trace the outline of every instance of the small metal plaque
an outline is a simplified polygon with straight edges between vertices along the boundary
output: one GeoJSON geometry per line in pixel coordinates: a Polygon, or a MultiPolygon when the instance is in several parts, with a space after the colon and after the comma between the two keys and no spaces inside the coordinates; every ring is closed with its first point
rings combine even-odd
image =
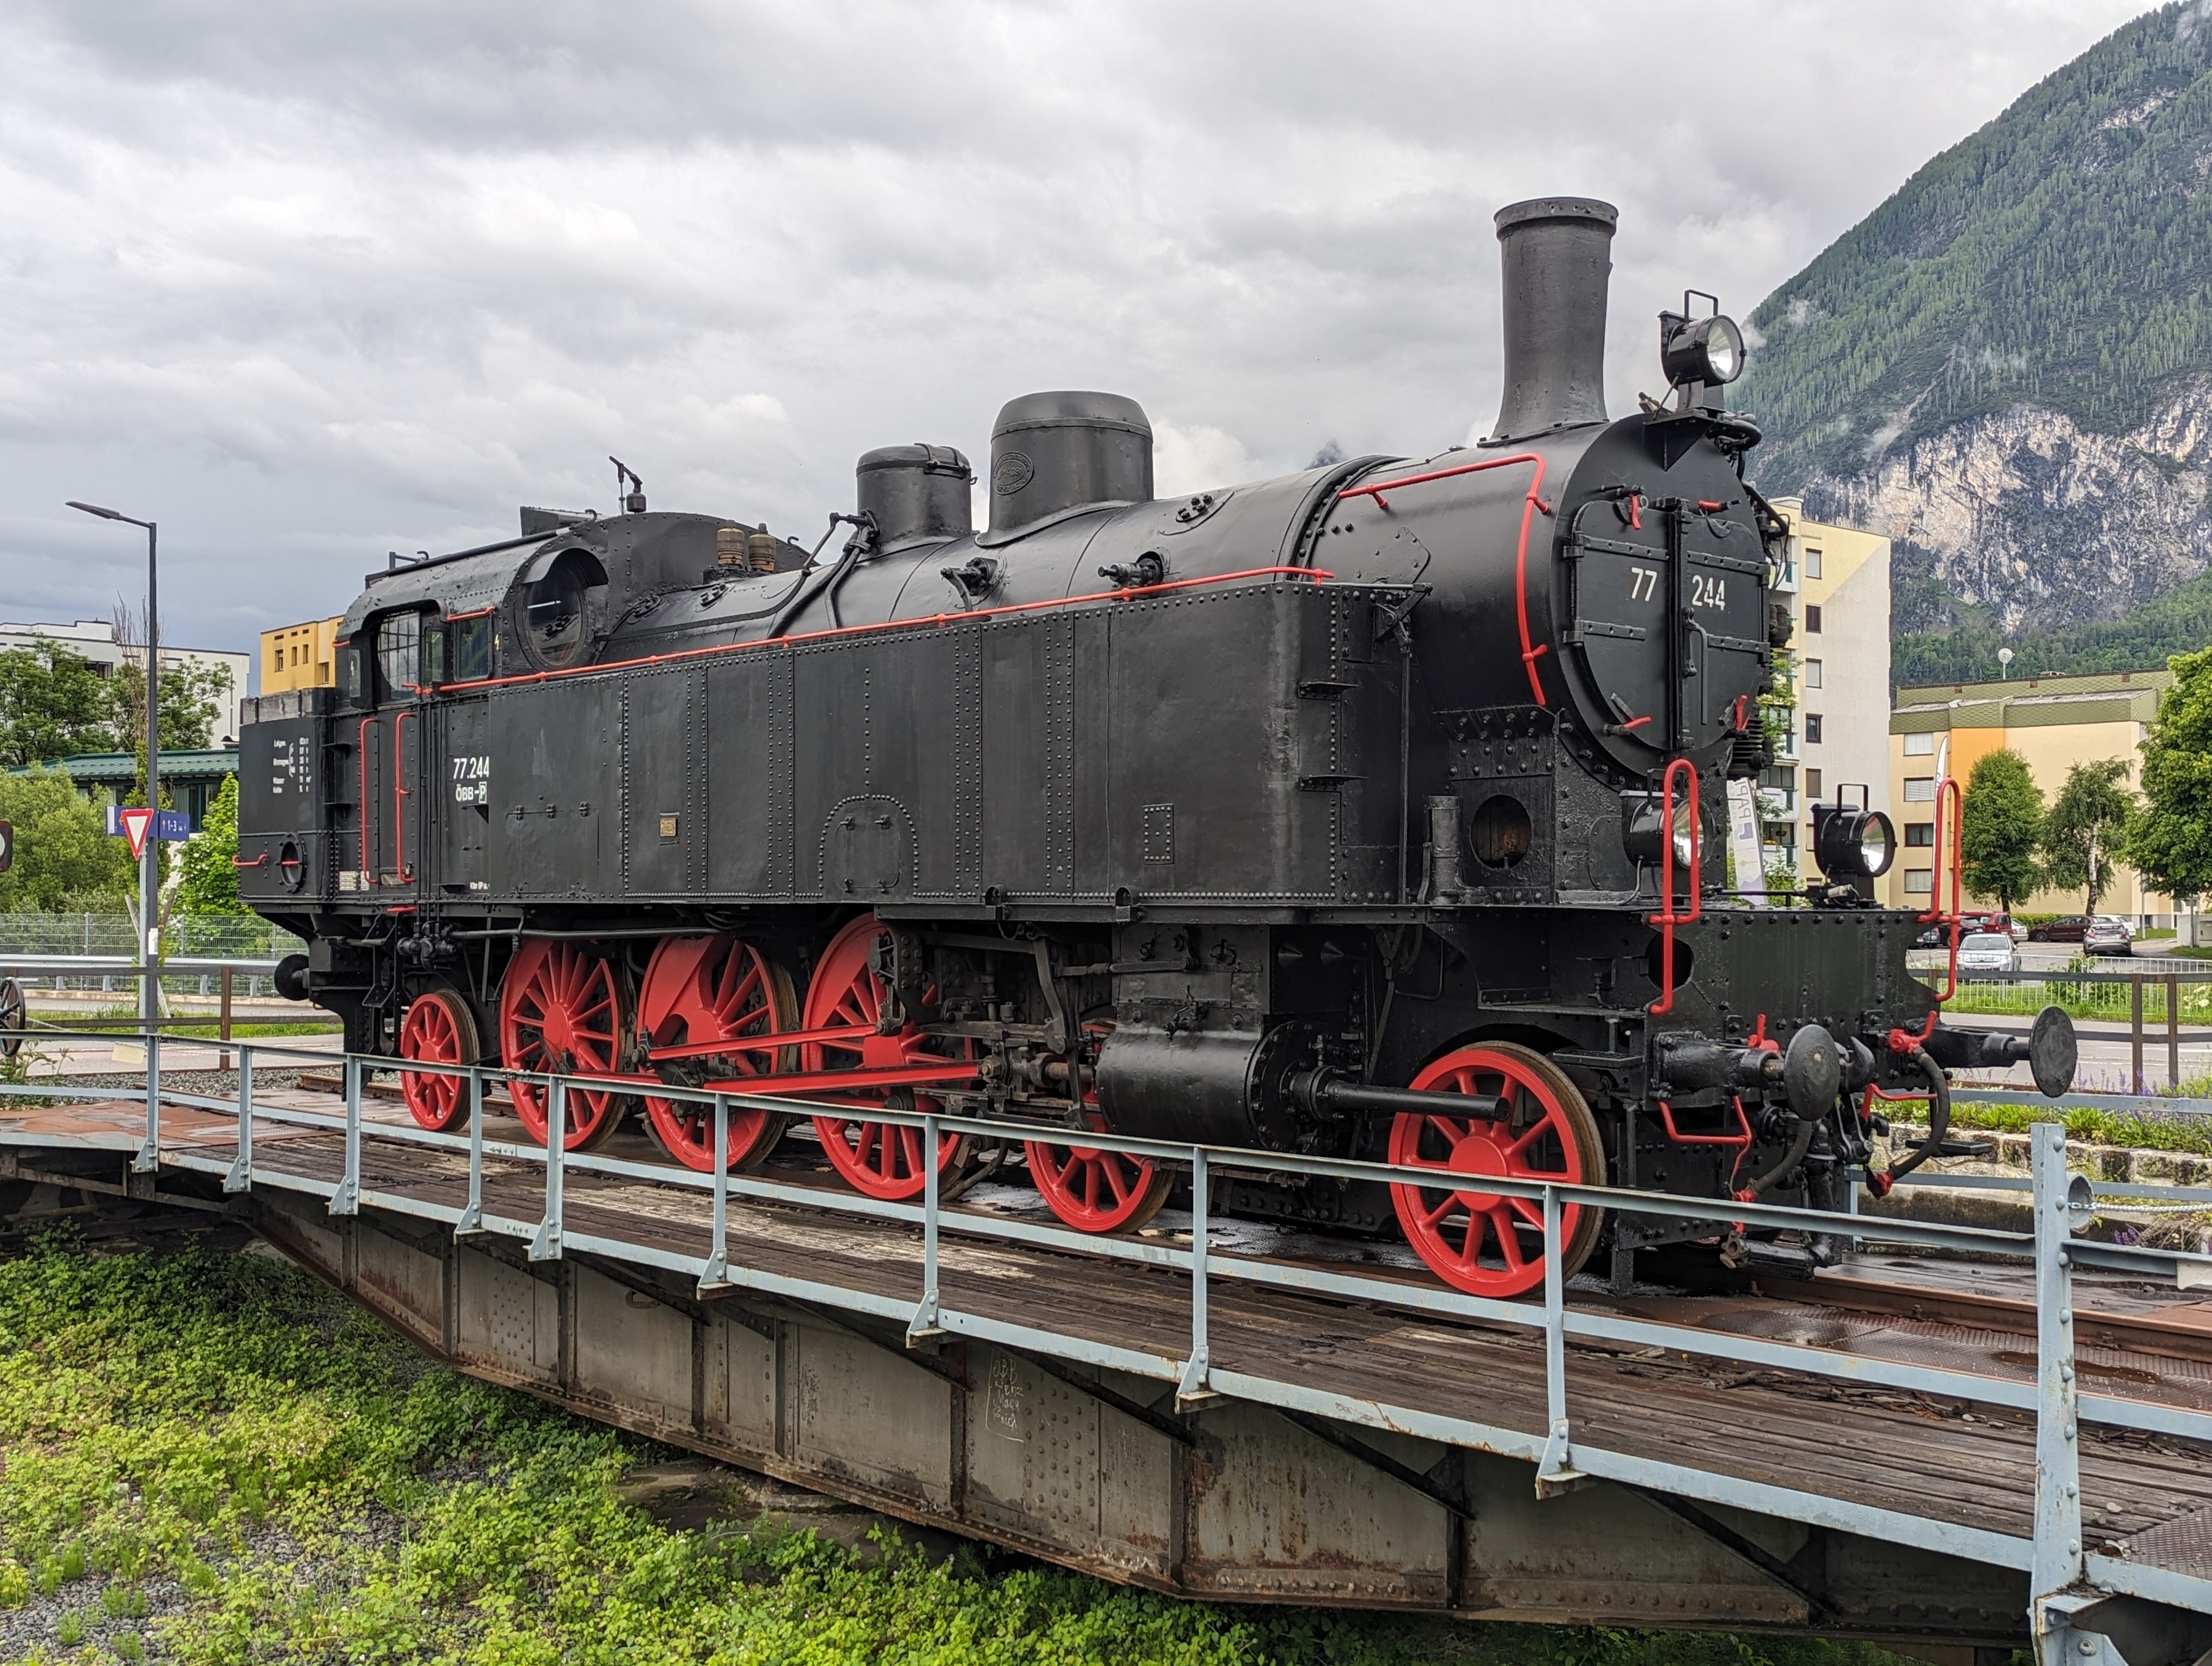
{"type": "Polygon", "coordinates": [[[1146,805],[1142,810],[1142,859],[1147,862],[1171,863],[1174,860],[1174,807],[1171,804],[1146,805]]]}
{"type": "Polygon", "coordinates": [[[662,814],[659,818],[659,836],[665,840],[673,840],[678,836],[679,819],[677,814],[662,814]]]}

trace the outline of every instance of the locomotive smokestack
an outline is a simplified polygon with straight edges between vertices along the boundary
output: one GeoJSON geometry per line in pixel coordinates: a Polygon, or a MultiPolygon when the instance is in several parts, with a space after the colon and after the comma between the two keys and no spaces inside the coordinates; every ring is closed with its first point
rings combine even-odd
{"type": "Polygon", "coordinates": [[[1503,268],[1504,393],[1499,417],[1488,443],[1495,444],[1607,420],[1603,385],[1605,331],[1610,269],[1609,247],[1619,215],[1614,206],[1592,198],[1546,198],[1509,205],[1495,216],[1503,268]]]}

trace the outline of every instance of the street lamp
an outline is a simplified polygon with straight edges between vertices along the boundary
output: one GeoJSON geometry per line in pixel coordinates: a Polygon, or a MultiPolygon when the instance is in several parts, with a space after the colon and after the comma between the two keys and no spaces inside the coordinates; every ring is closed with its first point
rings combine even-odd
{"type": "Polygon", "coordinates": [[[152,819],[140,861],[141,929],[139,947],[142,964],[141,1016],[144,1029],[152,1030],[158,1021],[157,990],[153,972],[159,952],[156,905],[159,881],[160,816],[157,571],[157,523],[135,519],[113,509],[70,500],[66,506],[97,517],[143,527],[148,533],[146,742],[147,748],[146,793],[152,819]]]}

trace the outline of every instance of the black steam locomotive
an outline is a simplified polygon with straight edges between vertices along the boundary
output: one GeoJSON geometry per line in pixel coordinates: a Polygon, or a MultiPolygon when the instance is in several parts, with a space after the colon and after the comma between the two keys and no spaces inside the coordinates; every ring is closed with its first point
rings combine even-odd
{"type": "MultiPolygon", "coordinates": [[[[1892,830],[1879,812],[1826,806],[1817,842],[1826,878],[1787,908],[1732,896],[1722,841],[1725,785],[1767,761],[1760,712],[1790,623],[1772,596],[1784,527],[1743,475],[1758,428],[1723,404],[1743,344],[1725,317],[1662,315],[1668,398],[1610,422],[1601,380],[1613,208],[1564,198],[1504,210],[1505,397],[1491,438],[1418,461],[1371,456],[1167,502],[1154,498],[1150,427],[1136,402],[1093,392],[1036,393],[1006,404],[993,432],[987,529],[973,530],[969,461],[922,443],[867,453],[842,547],[808,551],[744,521],[650,511],[635,474],[618,515],[524,509],[520,538],[371,575],[343,620],[337,688],[262,696],[242,733],[240,870],[251,905],[309,940],[285,987],[342,1016],[354,1049],[605,1077],[567,1098],[566,1146],[599,1142],[635,1107],[674,1159],[713,1166],[711,1125],[655,1085],[726,1084],[817,1101],[811,1136],[853,1187],[890,1199],[987,1155],[870,1117],[887,1104],[1276,1151],[1379,1157],[1437,1170],[1434,1186],[1228,1182],[1217,1207],[1373,1232],[1396,1222],[1437,1275],[1467,1291],[1514,1293],[1540,1277],[1540,1215],[1479,1185],[1500,1173],[1841,1207],[1846,1167],[1867,1160],[1881,1096],[1931,1098],[1942,1140],[1948,1070],[2028,1057],[2045,1092],[2070,1084],[2072,1032],[2048,1014],[2031,1044],[1948,1028],[1905,958],[1922,918],[1872,904],[1892,830]]],[[[1093,1231],[1130,1230],[1162,1206],[1168,1169],[1080,1146],[1010,1152],[1062,1220],[1093,1231]]],[[[1568,1208],[1565,1262],[1724,1231],[1568,1208]]],[[[416,1116],[444,1127],[464,1109],[451,1078],[402,1076],[416,1116]]],[[[759,1163],[787,1129],[759,1112],[734,1118],[727,1160],[759,1163]]],[[[549,1138],[546,1097],[519,1081],[514,1104],[534,1138],[549,1138]]]]}

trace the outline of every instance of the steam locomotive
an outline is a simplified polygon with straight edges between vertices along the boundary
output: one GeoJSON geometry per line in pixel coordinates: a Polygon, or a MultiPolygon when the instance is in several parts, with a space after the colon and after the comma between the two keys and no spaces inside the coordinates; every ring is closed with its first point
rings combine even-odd
{"type": "MultiPolygon", "coordinates": [[[[732,1116],[723,1152],[697,1106],[653,1089],[722,1085],[818,1103],[810,1135],[850,1186],[891,1200],[983,1161],[1026,1172],[1060,1220],[1099,1233],[1141,1225],[1176,1183],[1169,1165],[1065,1144],[989,1152],[870,1117],[891,1105],[1278,1152],[1372,1157],[1437,1171],[1433,1184],[1229,1179],[1212,1201],[1230,1213],[1407,1237],[1436,1275],[1462,1291],[1511,1295],[1541,1279],[1541,1214],[1480,1185],[1499,1174],[1644,1188],[1722,1205],[1705,1220],[1564,1210],[1565,1265],[1727,1233],[1725,1203],[1750,1197],[1838,1207],[1891,1096],[1931,1101],[1932,1134],[1897,1170],[1944,1150],[1948,1072],[2027,1059],[2045,1093],[2071,1085],[2073,1034],[2055,1012],[2026,1041],[1948,1026],[1905,958],[1923,917],[1874,905],[1893,831],[1878,810],[1820,806],[1818,880],[1785,908],[1731,893],[1723,841],[1725,786],[1770,761],[1760,714],[1790,629],[1774,593],[1785,528],[1744,475],[1758,427],[1724,404],[1744,348],[1717,305],[1661,315],[1667,397],[1609,420],[1601,383],[1613,207],[1553,198],[1502,210],[1505,392],[1489,438],[1416,460],[1370,455],[1170,501],[1155,498],[1150,424],[1131,398],[1062,391],[1012,399],[994,426],[983,530],[972,526],[969,461],[945,445],[891,445],[859,459],[856,502],[811,551],[744,520],[652,511],[633,472],[618,514],[524,508],[518,538],[369,575],[339,629],[337,686],[261,696],[242,730],[239,871],[249,904],[308,941],[280,982],[342,1018],[351,1049],[602,1077],[551,1128],[550,1095],[518,1079],[513,1105],[532,1138],[592,1147],[635,1112],[675,1161],[748,1168],[805,1128],[759,1110],[732,1116]]],[[[441,1128],[465,1111],[453,1079],[402,1071],[413,1115],[441,1128]]]]}

